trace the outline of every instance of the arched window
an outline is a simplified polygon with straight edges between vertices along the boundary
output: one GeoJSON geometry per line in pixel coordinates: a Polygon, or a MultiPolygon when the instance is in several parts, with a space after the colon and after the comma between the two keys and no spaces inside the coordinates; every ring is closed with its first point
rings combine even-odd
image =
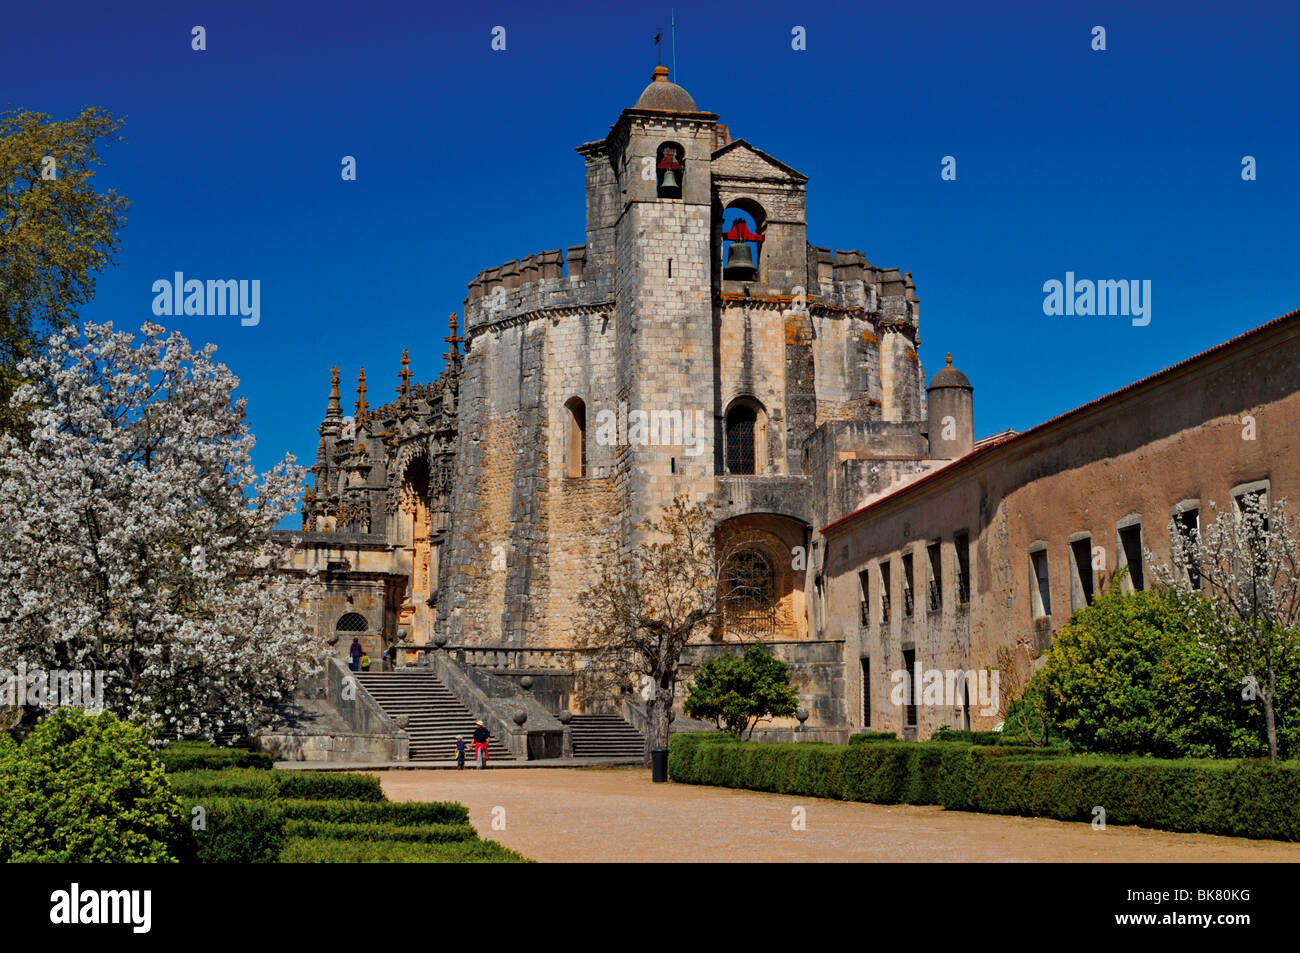
{"type": "Polygon", "coordinates": [[[368,630],[368,625],[364,617],[360,613],[351,612],[340,617],[334,629],[339,632],[356,633],[364,632],[368,630]]]}
{"type": "Polygon", "coordinates": [[[727,413],[725,424],[725,454],[726,472],[732,474],[751,475],[757,472],[759,438],[760,434],[758,408],[746,399],[734,403],[727,413]]]}
{"type": "Polygon", "coordinates": [[[679,144],[672,142],[664,142],[657,148],[656,157],[657,197],[662,198],[682,198],[685,172],[684,150],[679,144]]]}
{"type": "Polygon", "coordinates": [[[586,418],[585,405],[581,398],[574,397],[565,403],[566,412],[565,443],[565,476],[569,478],[581,478],[586,476],[587,469],[586,460],[586,418]]]}

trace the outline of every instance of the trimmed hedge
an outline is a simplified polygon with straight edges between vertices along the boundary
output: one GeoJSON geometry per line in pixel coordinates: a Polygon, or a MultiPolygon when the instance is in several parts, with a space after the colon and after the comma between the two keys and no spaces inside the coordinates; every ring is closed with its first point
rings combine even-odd
{"type": "Polygon", "coordinates": [[[380,780],[371,774],[305,771],[276,771],[271,774],[277,781],[280,797],[295,799],[334,800],[350,800],[380,802],[385,800],[380,780]]]}
{"type": "Polygon", "coordinates": [[[186,819],[191,831],[190,855],[183,859],[207,863],[276,863],[287,840],[285,815],[276,802],[266,799],[248,799],[231,797],[190,799],[185,800],[186,819]],[[204,828],[196,831],[193,827],[199,817],[203,818],[204,828]],[[196,808],[202,808],[202,814],[196,814],[196,808]]]}
{"type": "Polygon", "coordinates": [[[340,840],[394,841],[437,843],[478,840],[478,834],[470,824],[432,824],[409,826],[381,823],[336,823],[294,820],[288,822],[287,831],[290,838],[314,838],[340,840]]]}
{"type": "Polygon", "coordinates": [[[886,804],[937,804],[949,809],[1091,821],[1095,805],[1105,808],[1107,823],[1132,824],[1169,830],[1300,841],[1300,763],[1234,762],[1211,760],[1170,761],[1071,754],[1061,749],[980,746],[948,741],[920,743],[831,745],[742,743],[718,744],[701,735],[677,734],[670,741],[670,773],[673,781],[886,804]]]}
{"type": "Polygon", "coordinates": [[[274,772],[255,769],[202,769],[170,773],[167,777],[172,790],[189,799],[216,798],[238,798],[268,800],[278,797],[279,789],[274,772]]]}
{"type": "Polygon", "coordinates": [[[867,743],[891,742],[900,740],[896,734],[891,732],[863,732],[861,733],[851,734],[848,740],[848,745],[853,745],[867,743]]]}
{"type": "Polygon", "coordinates": [[[189,741],[176,741],[165,745],[157,752],[157,758],[164,764],[167,773],[208,769],[217,770],[232,768],[249,768],[267,771],[273,767],[274,760],[268,753],[232,748],[219,748],[205,742],[189,741]]]}
{"type": "Polygon", "coordinates": [[[290,820],[313,821],[328,823],[389,823],[404,826],[428,824],[468,824],[468,810],[464,805],[453,802],[380,802],[353,800],[325,800],[285,799],[275,802],[290,820]]]}
{"type": "Polygon", "coordinates": [[[1094,806],[1103,807],[1107,823],[1132,824],[1169,830],[1300,841],[1300,763],[1259,761],[1120,759],[1093,754],[1050,760],[1008,757],[1001,751],[975,748],[972,755],[970,798],[973,808],[982,812],[1050,817],[1062,820],[1092,820],[1094,806]]]}
{"type": "Polygon", "coordinates": [[[442,843],[418,843],[391,841],[369,841],[320,839],[291,839],[280,854],[281,863],[528,863],[527,858],[492,841],[466,841],[442,843]]]}
{"type": "Polygon", "coordinates": [[[308,800],[340,800],[381,801],[385,799],[379,780],[373,776],[362,774],[295,771],[263,771],[255,769],[226,769],[177,772],[168,776],[173,790],[187,797],[217,796],[262,799],[284,798],[308,800]]]}

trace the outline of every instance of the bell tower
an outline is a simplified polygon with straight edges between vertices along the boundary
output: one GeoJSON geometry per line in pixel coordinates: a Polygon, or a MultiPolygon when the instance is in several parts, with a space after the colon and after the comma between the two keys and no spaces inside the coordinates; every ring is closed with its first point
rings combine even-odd
{"type": "Polygon", "coordinates": [[[618,213],[612,225],[613,295],[617,320],[616,385],[620,402],[668,425],[639,435],[629,427],[628,446],[622,449],[625,473],[627,526],[630,531],[644,519],[654,517],[678,493],[712,492],[715,364],[712,327],[711,160],[719,136],[718,115],[700,110],[686,90],[670,81],[667,67],[658,66],[634,106],[624,110],[604,143],[616,193],[611,196],[618,213]]]}

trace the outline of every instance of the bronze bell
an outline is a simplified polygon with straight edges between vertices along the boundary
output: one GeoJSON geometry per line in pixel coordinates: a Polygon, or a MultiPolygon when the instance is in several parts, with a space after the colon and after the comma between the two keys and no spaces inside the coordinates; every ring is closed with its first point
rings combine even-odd
{"type": "Polygon", "coordinates": [[[667,197],[671,198],[680,197],[680,183],[673,168],[665,169],[660,187],[660,193],[661,197],[667,197]]]}
{"type": "Polygon", "coordinates": [[[750,246],[747,241],[734,241],[728,250],[727,260],[724,270],[723,276],[725,280],[748,281],[757,280],[757,271],[750,246]]]}

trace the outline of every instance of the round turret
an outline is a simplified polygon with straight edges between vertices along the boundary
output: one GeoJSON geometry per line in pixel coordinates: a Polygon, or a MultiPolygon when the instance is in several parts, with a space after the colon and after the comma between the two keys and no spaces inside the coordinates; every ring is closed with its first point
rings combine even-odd
{"type": "Polygon", "coordinates": [[[929,454],[931,459],[957,459],[973,450],[973,388],[966,376],[952,365],[952,357],[949,352],[946,366],[935,374],[927,391],[927,400],[929,424],[929,454]]]}

